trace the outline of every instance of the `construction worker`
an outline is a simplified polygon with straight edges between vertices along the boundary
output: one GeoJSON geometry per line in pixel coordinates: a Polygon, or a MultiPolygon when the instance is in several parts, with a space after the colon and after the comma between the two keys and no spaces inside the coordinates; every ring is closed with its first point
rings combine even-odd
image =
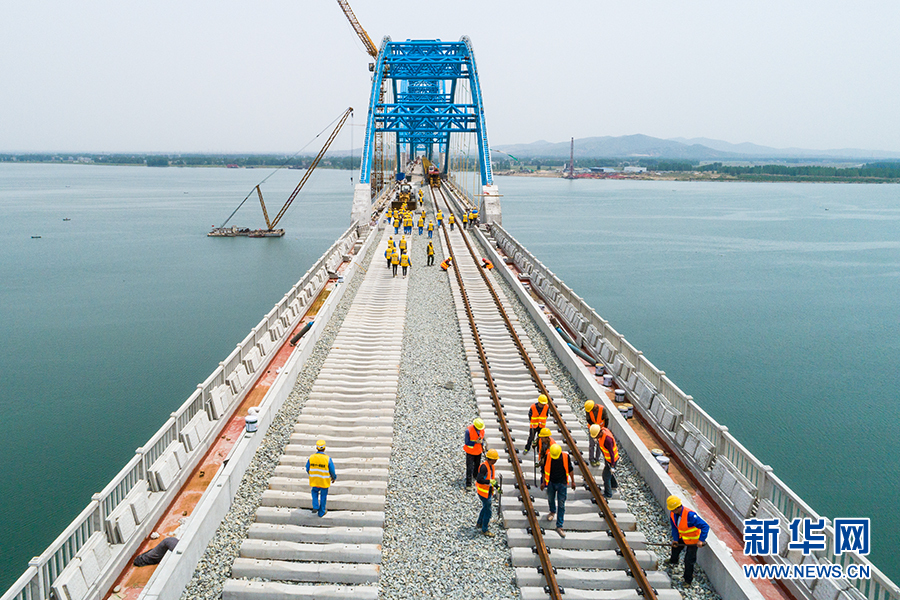
{"type": "Polygon", "coordinates": [[[387,268],[391,268],[391,259],[395,250],[392,246],[388,246],[388,247],[385,252],[385,257],[387,261],[387,268]]]}
{"type": "Polygon", "coordinates": [[[436,214],[436,218],[438,227],[442,226],[443,219],[443,215],[442,210],[438,209],[436,214]]]}
{"type": "Polygon", "coordinates": [[[406,253],[407,249],[407,242],[405,236],[402,236],[399,245],[400,252],[401,254],[406,253]]]}
{"type": "Polygon", "coordinates": [[[425,217],[423,213],[419,218],[417,225],[418,227],[418,235],[422,235],[424,230],[425,224],[425,217]]]}
{"type": "Polygon", "coordinates": [[[473,208],[470,217],[470,222],[471,226],[477,226],[477,220],[479,216],[479,212],[477,208],[473,208]]]}
{"type": "Polygon", "coordinates": [[[492,262],[486,258],[482,258],[482,268],[484,268],[488,270],[493,270],[494,266],[492,262]]]}
{"type": "Polygon", "coordinates": [[[433,235],[434,228],[434,224],[433,221],[429,220],[427,230],[429,239],[432,239],[433,235]]]}
{"type": "Polygon", "coordinates": [[[329,487],[336,479],[335,467],[331,458],[324,453],[326,445],[324,440],[317,440],[316,445],[317,452],[310,457],[306,464],[306,470],[309,475],[312,497],[312,511],[317,512],[320,518],[327,513],[326,502],[329,487]]]}
{"type": "Polygon", "coordinates": [[[448,223],[450,226],[451,231],[453,231],[454,230],[455,218],[454,214],[451,213],[448,218],[448,223]]]}
{"type": "Polygon", "coordinates": [[[670,513],[670,523],[672,539],[672,553],[668,563],[672,565],[676,564],[683,548],[686,548],[684,564],[684,583],[688,586],[692,584],[694,567],[696,560],[698,548],[704,545],[709,533],[709,525],[693,511],[683,506],[681,499],[673,495],[667,498],[667,508],[670,513]]]}
{"type": "MultiPolygon", "coordinates": [[[[593,425],[597,425],[602,426],[605,414],[604,407],[592,400],[588,400],[584,406],[589,428],[593,431],[593,425]]],[[[594,436],[589,438],[589,458],[591,466],[599,466],[600,452],[598,441],[594,436]]]]}
{"type": "Polygon", "coordinates": [[[576,490],[574,475],[574,466],[568,452],[563,452],[559,444],[552,444],[549,450],[544,465],[544,476],[541,481],[541,491],[546,489],[549,506],[549,512],[545,520],[552,521],[556,517],[556,531],[562,538],[566,537],[563,529],[565,509],[565,503],[567,496],[567,483],[571,480],[572,491],[576,490]]]}
{"type": "Polygon", "coordinates": [[[394,222],[395,235],[399,234],[399,230],[401,223],[401,221],[399,216],[395,211],[394,222]]]}
{"type": "Polygon", "coordinates": [[[542,465],[545,463],[547,453],[552,445],[556,443],[551,436],[551,432],[549,428],[543,427],[538,435],[537,449],[538,463],[542,465]]]}
{"type": "Polygon", "coordinates": [[[474,418],[472,425],[468,426],[464,435],[464,450],[466,454],[466,469],[465,486],[467,491],[471,489],[472,481],[473,476],[477,474],[479,469],[484,443],[485,436],[484,432],[485,426],[481,418],[474,418]]]}
{"type": "Polygon", "coordinates": [[[483,535],[490,537],[494,537],[493,533],[488,531],[488,526],[492,515],[491,506],[491,500],[493,492],[497,485],[497,481],[495,477],[495,464],[499,457],[499,452],[495,449],[489,449],[485,456],[486,462],[480,465],[477,474],[475,487],[482,505],[480,514],[476,523],[476,529],[480,528],[483,535]]]}
{"type": "Polygon", "coordinates": [[[614,477],[614,471],[619,459],[619,455],[616,441],[608,428],[608,419],[605,419],[602,426],[594,425],[590,426],[592,435],[596,427],[600,428],[597,437],[597,443],[604,456],[605,464],[602,476],[604,487],[604,497],[608,499],[612,497],[612,484],[614,477]]]}
{"type": "Polygon", "coordinates": [[[427,252],[427,266],[434,266],[434,258],[435,254],[433,244],[431,241],[429,241],[426,252],[427,252]]]}
{"type": "Polygon", "coordinates": [[[529,436],[525,448],[526,453],[530,450],[541,429],[545,427],[549,411],[548,399],[546,395],[540,394],[537,401],[533,405],[529,407],[529,413],[528,413],[530,424],[529,436]]]}
{"type": "Polygon", "coordinates": [[[463,210],[462,221],[462,226],[463,230],[468,228],[468,210],[464,211],[463,210]]]}
{"type": "Polygon", "coordinates": [[[412,213],[408,213],[404,222],[405,230],[406,235],[412,235],[413,220],[411,214],[412,213]]]}
{"type": "Polygon", "coordinates": [[[391,263],[393,271],[392,277],[396,277],[398,267],[400,263],[400,254],[396,251],[392,253],[391,259],[391,263]]]}
{"type": "Polygon", "coordinates": [[[402,276],[405,278],[407,275],[407,271],[411,264],[409,256],[411,256],[407,253],[403,253],[400,258],[400,265],[402,269],[402,276]]]}
{"type": "Polygon", "coordinates": [[[440,268],[444,271],[448,271],[448,270],[452,263],[452,257],[448,257],[440,264],[440,268]]]}

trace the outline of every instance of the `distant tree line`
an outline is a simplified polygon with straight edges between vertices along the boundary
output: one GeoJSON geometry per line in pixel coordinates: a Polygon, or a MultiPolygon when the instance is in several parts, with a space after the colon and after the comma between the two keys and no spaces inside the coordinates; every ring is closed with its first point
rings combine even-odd
{"type": "Polygon", "coordinates": [[[871,178],[885,180],[900,179],[900,162],[877,162],[862,165],[858,167],[840,167],[809,165],[797,166],[779,165],[775,164],[750,166],[727,166],[720,163],[714,163],[698,166],[695,170],[703,172],[716,172],[745,179],[753,179],[774,180],[778,178],[804,179],[815,180],[871,178]]]}
{"type": "MultiPolygon", "coordinates": [[[[299,168],[309,168],[316,156],[257,155],[178,154],[174,155],[154,154],[63,154],[29,153],[27,154],[0,154],[0,162],[57,163],[83,163],[125,165],[142,165],[158,167],[175,166],[203,166],[274,167],[285,166],[299,168]]],[[[319,163],[319,168],[358,169],[360,164],[360,157],[332,157],[326,156],[319,163]]]]}

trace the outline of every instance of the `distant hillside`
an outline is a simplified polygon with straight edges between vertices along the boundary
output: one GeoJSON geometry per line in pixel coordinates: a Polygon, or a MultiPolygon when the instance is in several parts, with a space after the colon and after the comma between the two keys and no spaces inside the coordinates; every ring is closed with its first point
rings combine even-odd
{"type": "MultiPolygon", "coordinates": [[[[812,150],[797,148],[776,149],[749,143],[733,144],[724,141],[705,138],[676,138],[668,140],[638,134],[618,137],[609,136],[575,139],[575,158],[651,158],[699,161],[730,161],[772,159],[843,159],[847,160],[900,159],[900,153],[854,149],[812,150]]],[[[542,157],[567,159],[570,153],[570,141],[554,143],[542,140],[528,144],[501,145],[491,148],[522,158],[542,157]]]]}

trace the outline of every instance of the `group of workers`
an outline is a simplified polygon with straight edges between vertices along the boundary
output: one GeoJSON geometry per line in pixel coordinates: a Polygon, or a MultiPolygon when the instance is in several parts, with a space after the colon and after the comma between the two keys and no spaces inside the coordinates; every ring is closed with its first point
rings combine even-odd
{"type": "MultiPolygon", "coordinates": [[[[536,465],[540,465],[540,489],[547,494],[549,512],[544,519],[554,522],[557,535],[565,538],[564,519],[568,487],[575,491],[575,461],[551,436],[551,431],[546,425],[550,410],[549,398],[542,393],[528,411],[530,429],[525,448],[526,453],[533,449],[536,465]]],[[[466,460],[465,488],[471,490],[473,478],[482,507],[475,526],[486,536],[494,537],[487,527],[491,517],[491,498],[498,487],[495,466],[499,454],[494,448],[486,451],[485,425],[482,419],[476,418],[464,433],[464,449],[466,460]],[[486,459],[485,464],[480,464],[483,453],[486,459]]],[[[709,526],[696,512],[684,507],[678,496],[670,496],[667,501],[672,538],[670,564],[676,564],[685,549],[684,583],[691,586],[698,548],[704,545],[709,533],[709,526]]],[[[614,474],[619,461],[618,445],[609,428],[609,415],[602,405],[589,400],[585,403],[584,408],[589,426],[589,459],[591,466],[599,467],[601,454],[604,462],[602,476],[604,497],[610,499],[617,484],[614,474]]]]}
{"type": "MultiPolygon", "coordinates": [[[[405,202],[400,208],[396,208],[388,214],[387,219],[393,225],[395,235],[398,235],[402,226],[404,235],[412,235],[413,224],[415,220],[419,235],[423,235],[427,228],[428,238],[432,240],[435,227],[435,222],[429,219],[426,226],[427,212],[423,207],[416,220],[415,214],[406,208],[405,202]]],[[[437,227],[441,227],[443,216],[439,209],[436,215],[437,227]]]]}

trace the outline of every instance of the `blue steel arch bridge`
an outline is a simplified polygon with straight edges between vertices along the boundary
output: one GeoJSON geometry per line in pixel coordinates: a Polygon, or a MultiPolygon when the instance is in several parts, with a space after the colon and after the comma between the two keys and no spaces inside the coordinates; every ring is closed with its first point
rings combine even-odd
{"type": "Polygon", "coordinates": [[[484,222],[499,222],[500,216],[497,190],[494,184],[481,88],[471,42],[467,36],[456,42],[437,40],[417,40],[395,41],[385,36],[375,60],[358,185],[354,197],[353,218],[361,218],[368,214],[370,204],[385,184],[383,180],[386,160],[395,165],[399,173],[407,162],[422,156],[440,165],[444,176],[449,175],[452,136],[468,135],[475,137],[477,150],[476,160],[481,192],[472,200],[480,207],[484,222]],[[385,137],[391,142],[393,156],[385,157],[385,137]]]}

